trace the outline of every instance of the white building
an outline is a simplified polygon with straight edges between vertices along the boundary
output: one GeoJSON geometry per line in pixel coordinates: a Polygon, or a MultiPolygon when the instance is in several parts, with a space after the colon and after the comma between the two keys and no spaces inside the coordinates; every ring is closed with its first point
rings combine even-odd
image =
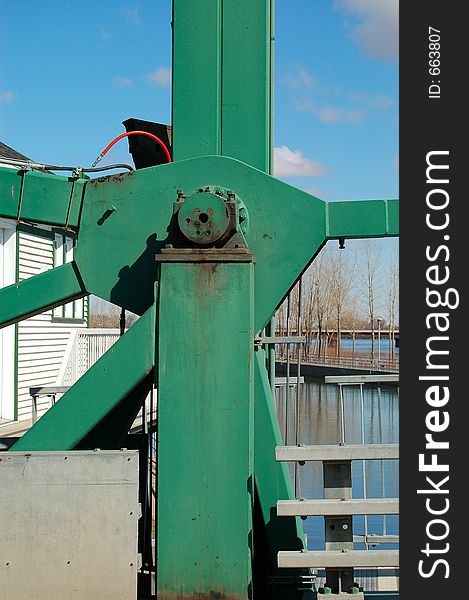
{"type": "MultiPolygon", "coordinates": [[[[32,416],[32,400],[28,389],[33,386],[52,386],[63,385],[63,375],[66,369],[65,361],[76,331],[87,327],[88,319],[87,311],[88,299],[80,299],[0,330],[0,425],[13,421],[29,421],[32,416]]],[[[43,225],[17,223],[12,220],[0,219],[0,288],[17,282],[72,260],[75,241],[71,233],[43,225]]],[[[27,158],[0,142],[0,157],[22,160],[27,158]]]]}

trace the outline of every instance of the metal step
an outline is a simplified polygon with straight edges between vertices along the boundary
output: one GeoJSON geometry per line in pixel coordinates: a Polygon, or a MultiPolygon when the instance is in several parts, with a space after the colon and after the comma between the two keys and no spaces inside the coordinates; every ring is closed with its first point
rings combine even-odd
{"type": "Polygon", "coordinates": [[[332,376],[325,376],[325,383],[329,383],[344,384],[348,385],[352,384],[373,383],[399,383],[399,374],[385,374],[363,375],[362,374],[358,375],[332,376]]]}
{"type": "Polygon", "coordinates": [[[306,336],[259,336],[254,339],[255,344],[297,344],[306,343],[306,336]]]}
{"type": "Polygon", "coordinates": [[[276,446],[276,461],[334,461],[357,460],[372,460],[395,459],[399,458],[399,444],[374,444],[364,445],[360,444],[354,445],[326,445],[292,446],[276,446]]]}
{"type": "Polygon", "coordinates": [[[387,534],[380,535],[374,534],[370,534],[366,536],[362,535],[353,535],[353,543],[366,543],[370,545],[379,544],[399,544],[399,535],[387,534]]]}
{"type": "Polygon", "coordinates": [[[277,502],[277,516],[327,516],[360,515],[390,515],[399,513],[399,499],[380,499],[350,499],[346,500],[336,499],[291,500],[282,500],[277,502]]]}
{"type": "MultiPolygon", "coordinates": [[[[287,377],[276,377],[275,380],[275,386],[285,386],[287,381],[287,377]]],[[[291,376],[293,377],[289,377],[289,385],[292,386],[297,384],[298,379],[295,375],[295,377],[291,376]]],[[[299,382],[300,384],[304,383],[304,377],[300,376],[299,382]]]]}
{"type": "Polygon", "coordinates": [[[325,551],[282,551],[278,552],[278,564],[279,568],[313,568],[317,569],[326,568],[347,568],[386,567],[399,567],[399,550],[355,550],[329,551],[325,551]]]}

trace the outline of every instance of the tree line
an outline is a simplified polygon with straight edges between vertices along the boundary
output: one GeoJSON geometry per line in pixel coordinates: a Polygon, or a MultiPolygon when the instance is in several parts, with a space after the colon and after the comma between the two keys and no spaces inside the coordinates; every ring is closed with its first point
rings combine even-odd
{"type": "Polygon", "coordinates": [[[337,243],[329,242],[318,255],[280,307],[276,319],[276,330],[279,335],[291,334],[296,335],[301,328],[301,335],[305,335],[307,340],[306,349],[319,357],[323,356],[332,344],[336,356],[340,357],[342,352],[341,336],[344,329],[354,332],[363,329],[371,330],[371,358],[374,359],[376,352],[376,335],[378,331],[389,338],[390,358],[394,357],[396,329],[399,323],[399,277],[398,244],[394,243],[390,254],[384,255],[382,243],[378,240],[366,240],[355,243],[348,242],[345,249],[339,249],[337,243]]]}

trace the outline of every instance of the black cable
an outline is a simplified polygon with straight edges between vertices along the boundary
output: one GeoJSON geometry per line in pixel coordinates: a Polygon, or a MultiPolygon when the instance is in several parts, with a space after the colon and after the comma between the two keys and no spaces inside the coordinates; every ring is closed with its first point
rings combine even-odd
{"type": "Polygon", "coordinates": [[[125,163],[119,164],[114,164],[98,167],[91,167],[87,168],[67,166],[50,165],[48,164],[36,163],[29,161],[25,161],[10,159],[6,159],[0,158],[0,164],[6,164],[19,167],[25,167],[42,170],[82,172],[99,172],[119,168],[124,168],[130,171],[134,171],[133,167],[125,163]]]}

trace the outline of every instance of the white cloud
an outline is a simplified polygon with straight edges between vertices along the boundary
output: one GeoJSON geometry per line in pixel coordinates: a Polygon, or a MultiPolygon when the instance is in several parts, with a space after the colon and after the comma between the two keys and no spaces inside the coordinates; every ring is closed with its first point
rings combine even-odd
{"type": "Polygon", "coordinates": [[[394,106],[394,100],[389,96],[385,94],[379,93],[374,94],[365,92],[351,92],[349,95],[350,100],[355,103],[360,104],[373,109],[382,110],[388,110],[394,106]]]}
{"type": "Polygon", "coordinates": [[[283,77],[283,82],[289,87],[295,90],[305,89],[309,89],[313,87],[317,82],[317,81],[307,69],[301,64],[297,64],[292,71],[283,77]]]}
{"type": "Polygon", "coordinates": [[[346,123],[355,124],[361,123],[364,118],[364,110],[353,110],[328,106],[319,107],[315,113],[321,122],[328,124],[346,123]]]}
{"type": "Polygon", "coordinates": [[[372,58],[397,60],[399,51],[399,0],[334,0],[334,9],[345,15],[351,16],[360,22],[352,25],[350,34],[353,40],[357,42],[366,56],[372,58]]]}
{"type": "Polygon", "coordinates": [[[0,92],[0,103],[3,103],[8,104],[13,102],[15,98],[15,93],[9,90],[5,90],[5,91],[0,92]]]}
{"type": "Polygon", "coordinates": [[[158,86],[163,87],[169,87],[171,84],[171,69],[167,67],[160,66],[155,70],[147,74],[148,81],[158,86]]]}
{"type": "Polygon", "coordinates": [[[365,119],[365,111],[361,109],[350,109],[328,105],[318,105],[313,101],[308,99],[304,99],[296,104],[297,109],[300,110],[313,113],[322,123],[334,125],[340,123],[359,124],[365,119]]]}
{"type": "Polygon", "coordinates": [[[99,28],[99,34],[102,40],[106,42],[110,41],[112,37],[112,35],[108,29],[108,28],[102,25],[99,28]]]}
{"type": "Polygon", "coordinates": [[[279,147],[274,148],[274,167],[273,172],[276,177],[303,176],[318,176],[322,175],[326,172],[326,168],[320,163],[304,156],[302,152],[298,150],[292,150],[284,145],[279,147]]]}
{"type": "Polygon", "coordinates": [[[114,78],[114,84],[115,86],[120,88],[129,87],[133,84],[133,80],[131,78],[118,76],[114,78]]]}
{"type": "Polygon", "coordinates": [[[138,7],[136,7],[130,8],[125,6],[120,8],[121,13],[124,17],[126,20],[135,25],[139,25],[141,24],[141,20],[138,7]]]}

